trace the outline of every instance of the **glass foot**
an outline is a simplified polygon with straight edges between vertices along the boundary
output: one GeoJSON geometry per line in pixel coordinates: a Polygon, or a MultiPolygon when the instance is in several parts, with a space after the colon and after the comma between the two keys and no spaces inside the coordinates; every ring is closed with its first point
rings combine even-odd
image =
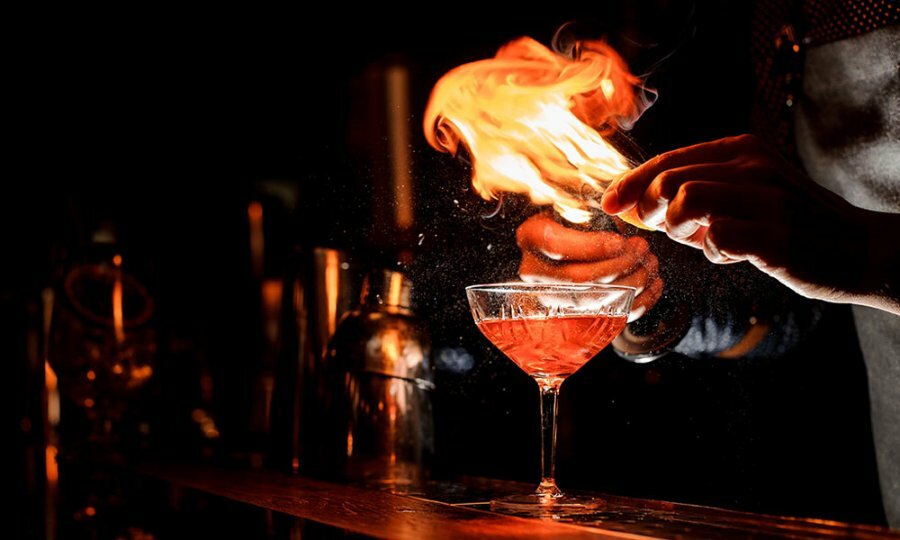
{"type": "Polygon", "coordinates": [[[502,513],[525,517],[553,517],[565,515],[586,514],[595,512],[603,503],[602,499],[586,496],[569,495],[551,496],[535,493],[530,494],[514,495],[491,501],[491,510],[502,513]]]}

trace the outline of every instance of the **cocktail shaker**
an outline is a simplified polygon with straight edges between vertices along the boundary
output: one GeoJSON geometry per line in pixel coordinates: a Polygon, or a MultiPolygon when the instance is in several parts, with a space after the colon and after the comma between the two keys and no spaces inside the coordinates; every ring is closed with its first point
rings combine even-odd
{"type": "Polygon", "coordinates": [[[393,485],[405,485],[421,479],[433,453],[434,439],[431,393],[434,388],[430,341],[425,325],[415,317],[410,300],[412,283],[401,272],[384,270],[370,273],[364,281],[359,304],[342,319],[330,343],[325,362],[329,391],[326,403],[326,420],[329,426],[327,440],[331,471],[352,480],[393,485]]]}

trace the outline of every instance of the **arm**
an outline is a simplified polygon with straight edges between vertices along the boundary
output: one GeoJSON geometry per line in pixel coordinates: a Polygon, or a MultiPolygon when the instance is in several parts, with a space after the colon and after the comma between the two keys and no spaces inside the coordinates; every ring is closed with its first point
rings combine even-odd
{"type": "Polygon", "coordinates": [[[690,327],[674,351],[692,358],[776,358],[784,355],[803,340],[817,325],[821,318],[825,304],[799,296],[773,279],[756,271],[751,265],[713,265],[701,257],[705,268],[696,274],[695,285],[699,290],[695,292],[690,327]]]}
{"type": "Polygon", "coordinates": [[[873,212],[854,207],[833,193],[819,186],[756,137],[744,135],[700,144],[666,153],[625,174],[602,198],[603,209],[612,215],[632,211],[648,225],[665,232],[671,239],[700,250],[712,263],[725,264],[746,261],[803,296],[829,302],[865,305],[900,315],[900,215],[873,212]]]}
{"type": "Polygon", "coordinates": [[[520,276],[525,281],[562,281],[622,284],[637,287],[638,293],[630,318],[632,322],[613,344],[618,353],[642,362],[642,347],[650,346],[640,327],[644,321],[638,319],[656,306],[664,294],[668,300],[663,307],[665,330],[650,328],[651,333],[674,332],[677,344],[675,351],[691,357],[768,357],[781,355],[800,340],[817,322],[820,310],[819,304],[800,297],[744,265],[724,267],[710,264],[695,251],[670,241],[664,236],[654,233],[628,237],[609,231],[585,231],[566,227],[545,214],[537,214],[526,220],[518,229],[517,237],[522,253],[520,276]]]}

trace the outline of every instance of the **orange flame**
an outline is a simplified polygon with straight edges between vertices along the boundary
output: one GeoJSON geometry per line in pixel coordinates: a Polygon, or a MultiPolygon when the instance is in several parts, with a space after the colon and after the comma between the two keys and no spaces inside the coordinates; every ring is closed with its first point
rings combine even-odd
{"type": "Polygon", "coordinates": [[[602,41],[579,41],[573,49],[571,57],[558,54],[530,38],[524,36],[501,47],[494,58],[465,64],[446,73],[434,87],[426,109],[424,121],[425,134],[430,146],[456,155],[461,141],[470,155],[473,167],[472,180],[475,191],[485,199],[496,198],[498,192],[504,191],[527,194],[535,204],[551,204],[560,215],[573,223],[584,223],[591,219],[590,208],[599,208],[599,196],[615,177],[631,168],[629,162],[603,137],[619,127],[627,129],[647,106],[638,77],[631,74],[622,58],[602,41]]]}

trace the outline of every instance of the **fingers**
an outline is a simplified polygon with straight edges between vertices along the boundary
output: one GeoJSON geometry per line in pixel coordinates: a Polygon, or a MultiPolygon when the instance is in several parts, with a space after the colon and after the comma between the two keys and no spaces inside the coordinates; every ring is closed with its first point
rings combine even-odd
{"type": "Polygon", "coordinates": [[[716,264],[728,264],[763,256],[771,258],[775,254],[785,252],[785,242],[778,240],[785,234],[776,224],[785,222],[784,217],[787,212],[785,195],[776,189],[762,186],[724,184],[717,182],[687,182],[680,187],[677,194],[668,206],[665,221],[665,229],[668,236],[681,243],[702,250],[707,259],[716,264]]]}
{"type": "Polygon", "coordinates": [[[639,318],[653,307],[659,300],[663,292],[664,287],[664,283],[661,278],[657,277],[646,285],[641,293],[637,295],[632,304],[632,308],[629,317],[629,322],[639,318]]]}
{"type": "Polygon", "coordinates": [[[635,288],[635,294],[640,295],[650,281],[651,276],[649,270],[644,266],[642,265],[637,267],[634,271],[629,274],[614,281],[614,284],[618,285],[627,286],[635,288]]]}
{"type": "Polygon", "coordinates": [[[694,165],[723,163],[733,159],[741,153],[756,148],[759,144],[754,136],[742,135],[698,144],[668,152],[648,161],[625,174],[604,193],[601,205],[604,211],[611,214],[618,214],[634,206],[656,177],[665,171],[694,165]]]}
{"type": "Polygon", "coordinates": [[[718,264],[730,264],[746,260],[757,266],[766,265],[775,266],[783,264],[790,253],[786,232],[779,229],[770,222],[727,218],[713,220],[709,225],[700,225],[695,232],[686,238],[674,238],[679,242],[702,250],[709,261],[718,264]]]}
{"type": "Polygon", "coordinates": [[[629,322],[638,319],[655,306],[663,293],[664,282],[657,274],[657,258],[649,254],[646,264],[637,266],[636,270],[620,279],[613,279],[608,274],[598,279],[585,279],[595,275],[594,270],[583,267],[583,263],[568,263],[561,265],[543,260],[538,256],[525,252],[520,268],[520,277],[527,282],[556,281],[581,282],[601,282],[635,287],[637,291],[629,317],[629,322]]]}
{"type": "Polygon", "coordinates": [[[663,283],[658,274],[658,260],[650,251],[648,241],[638,236],[628,238],[609,232],[585,232],[571,229],[560,224],[542,213],[531,217],[522,224],[517,232],[517,240],[523,251],[519,274],[522,280],[532,282],[553,281],[614,284],[633,287],[637,290],[630,317],[633,321],[655,305],[662,293],[663,283]]]}
{"type": "Polygon", "coordinates": [[[658,174],[651,182],[644,193],[638,195],[637,203],[632,207],[642,222],[657,229],[663,228],[665,224],[665,215],[668,204],[678,193],[681,187],[688,182],[701,181],[717,181],[733,182],[737,180],[736,176],[741,176],[743,172],[734,161],[725,163],[706,163],[665,170],[658,174]]]}
{"type": "Polygon", "coordinates": [[[655,256],[649,252],[649,245],[643,238],[634,237],[626,239],[624,251],[621,255],[608,259],[589,262],[558,262],[530,251],[524,251],[520,268],[520,276],[527,281],[544,281],[549,280],[575,282],[614,283],[643,288],[646,281],[656,276],[658,272],[658,262],[655,256]],[[635,275],[639,269],[643,272],[635,275]]]}
{"type": "Polygon", "coordinates": [[[641,257],[640,264],[634,271],[629,274],[612,281],[613,284],[634,287],[637,295],[642,294],[644,290],[653,280],[658,279],[658,260],[653,254],[648,252],[641,257]]]}
{"type": "Polygon", "coordinates": [[[610,283],[620,277],[631,273],[640,263],[639,259],[629,254],[622,255],[615,258],[594,262],[569,262],[562,264],[552,261],[528,251],[523,253],[520,269],[520,275],[523,280],[530,281],[544,281],[548,279],[556,281],[583,283],[587,282],[602,283],[610,283]]]}
{"type": "MultiPolygon", "coordinates": [[[[734,172],[742,168],[737,166],[737,161],[757,161],[764,162],[768,160],[758,158],[766,154],[764,144],[754,135],[739,135],[735,137],[728,137],[666,152],[626,173],[603,194],[601,205],[604,211],[610,214],[618,214],[634,206],[656,178],[664,172],[685,167],[708,164],[724,164],[731,161],[727,170],[734,172]]],[[[696,180],[705,178],[692,178],[696,180]]]]}
{"type": "Polygon", "coordinates": [[[600,231],[581,231],[570,228],[558,223],[545,214],[536,214],[521,224],[517,232],[517,241],[523,252],[533,252],[554,260],[577,261],[596,261],[613,257],[622,254],[626,245],[625,239],[616,233],[600,231]]]}
{"type": "Polygon", "coordinates": [[[612,284],[635,287],[636,294],[629,317],[629,322],[638,319],[657,303],[663,292],[663,282],[658,273],[658,259],[649,250],[649,245],[642,237],[632,237],[625,241],[624,252],[619,256],[609,259],[591,262],[555,261],[529,250],[524,250],[520,267],[520,278],[527,282],[557,281],[582,283],[586,282],[612,284]]]}
{"type": "MultiPolygon", "coordinates": [[[[714,220],[723,218],[767,222],[779,221],[784,212],[784,194],[774,188],[752,185],[740,185],[718,182],[692,181],[683,184],[679,187],[677,193],[665,209],[664,228],[671,238],[690,244],[686,239],[693,238],[701,227],[710,225],[714,220]]],[[[692,244],[699,248],[700,244],[692,244]]]]}

